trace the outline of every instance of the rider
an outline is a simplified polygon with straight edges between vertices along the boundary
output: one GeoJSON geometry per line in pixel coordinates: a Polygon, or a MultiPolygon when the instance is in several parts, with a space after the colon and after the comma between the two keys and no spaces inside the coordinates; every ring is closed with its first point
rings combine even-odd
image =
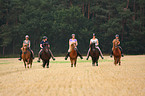
{"type": "MultiPolygon", "coordinates": [[[[95,43],[96,48],[99,50],[100,54],[102,59],[104,59],[103,55],[98,45],[99,45],[99,41],[98,40],[95,36],[95,33],[93,33],[93,37],[90,41],[90,44],[95,43]]],[[[86,60],[88,60],[90,52],[90,48],[91,49],[90,47],[87,54],[87,56],[86,60]]]]}
{"type": "Polygon", "coordinates": [[[72,34],[72,38],[70,39],[69,40],[69,49],[67,54],[65,58],[66,61],[70,53],[70,48],[72,47],[70,47],[72,43],[76,43],[76,47],[75,48],[77,52],[77,55],[80,56],[81,59],[83,59],[83,58],[77,48],[78,43],[77,40],[76,38],[75,40],[75,34],[72,34]]]}
{"type": "MultiPolygon", "coordinates": [[[[25,36],[26,40],[23,41],[23,46],[26,45],[27,45],[28,49],[31,53],[32,58],[34,59],[34,53],[31,49],[30,47],[30,43],[29,36],[27,35],[25,36]]],[[[20,58],[18,60],[22,61],[20,60],[23,58],[21,57],[22,53],[22,50],[20,53],[20,58]]]]}
{"type": "MultiPolygon", "coordinates": [[[[40,43],[40,48],[41,48],[38,54],[38,58],[37,62],[40,62],[40,56],[42,51],[44,47],[44,44],[48,44],[48,47],[50,47],[50,46],[47,40],[48,38],[45,36],[43,36],[43,39],[40,43]]],[[[51,55],[53,60],[55,60],[55,59],[50,49],[49,50],[49,51],[51,55]]]]}
{"type": "MultiPolygon", "coordinates": [[[[118,45],[120,44],[119,37],[118,33],[117,35],[116,33],[115,38],[112,43],[113,43],[117,41],[118,43],[118,45]]],[[[124,57],[123,51],[121,47],[121,46],[118,46],[120,50],[121,50],[121,56],[124,57]]],[[[112,50],[110,57],[112,57],[113,53],[113,47],[112,50]]]]}

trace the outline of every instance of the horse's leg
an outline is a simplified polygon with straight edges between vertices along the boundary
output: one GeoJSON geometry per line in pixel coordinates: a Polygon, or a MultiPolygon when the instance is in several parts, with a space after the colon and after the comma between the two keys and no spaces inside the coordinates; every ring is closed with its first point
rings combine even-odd
{"type": "Polygon", "coordinates": [[[73,67],[73,60],[71,58],[71,67],[73,67]]]}
{"type": "Polygon", "coordinates": [[[121,61],[119,57],[119,65],[121,65],[121,61]]]}
{"type": "Polygon", "coordinates": [[[43,66],[42,64],[43,68],[45,68],[45,63],[46,63],[43,59],[43,66]]]}
{"type": "Polygon", "coordinates": [[[47,68],[49,68],[49,59],[47,63],[47,68]]]}
{"type": "Polygon", "coordinates": [[[24,60],[24,65],[26,69],[26,62],[24,60]]]}
{"type": "Polygon", "coordinates": [[[96,66],[98,66],[98,60],[96,60],[96,66]]]}
{"type": "Polygon", "coordinates": [[[114,63],[116,66],[116,57],[114,55],[114,63]]]}
{"type": "Polygon", "coordinates": [[[32,61],[33,63],[32,57],[30,63],[32,69],[32,61]]]}
{"type": "Polygon", "coordinates": [[[76,60],[74,60],[74,67],[76,67],[76,60]]]}
{"type": "Polygon", "coordinates": [[[92,66],[95,66],[94,57],[92,57],[92,66]]]}

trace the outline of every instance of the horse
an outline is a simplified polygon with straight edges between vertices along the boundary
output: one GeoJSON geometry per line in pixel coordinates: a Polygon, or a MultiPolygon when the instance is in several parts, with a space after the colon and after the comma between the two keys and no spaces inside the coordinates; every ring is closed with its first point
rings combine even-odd
{"type": "Polygon", "coordinates": [[[76,47],[76,43],[72,43],[70,47],[70,56],[71,66],[72,68],[74,64],[74,67],[76,67],[77,57],[77,52],[75,48],[76,47]]]}
{"type": "Polygon", "coordinates": [[[120,50],[117,42],[114,42],[113,45],[113,51],[114,59],[114,63],[116,66],[119,62],[119,65],[121,65],[121,60],[120,62],[121,56],[121,51],[120,50]]]}
{"type": "Polygon", "coordinates": [[[28,68],[32,68],[32,65],[33,59],[31,55],[31,53],[28,49],[27,45],[23,45],[22,49],[21,47],[22,53],[22,58],[24,63],[25,69],[27,67],[28,68]]]}
{"type": "Polygon", "coordinates": [[[42,66],[43,66],[44,69],[47,64],[47,68],[49,68],[49,61],[51,57],[51,53],[50,55],[48,44],[44,44],[45,47],[43,48],[41,53],[40,58],[41,58],[43,62],[42,66]]]}
{"type": "Polygon", "coordinates": [[[93,44],[90,44],[90,55],[92,59],[92,66],[95,66],[95,62],[97,67],[98,66],[98,62],[99,56],[100,55],[99,50],[95,47],[95,43],[91,43],[93,44]]]}

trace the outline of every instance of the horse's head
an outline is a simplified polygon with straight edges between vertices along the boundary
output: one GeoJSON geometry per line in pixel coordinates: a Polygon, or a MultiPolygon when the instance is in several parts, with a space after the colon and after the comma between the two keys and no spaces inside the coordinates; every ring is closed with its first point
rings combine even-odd
{"type": "Polygon", "coordinates": [[[93,44],[90,44],[90,48],[93,49],[95,49],[95,43],[91,43],[93,44]]]}
{"type": "Polygon", "coordinates": [[[49,50],[48,44],[44,44],[43,52],[44,51],[46,54],[47,52],[48,54],[49,50]]]}
{"type": "Polygon", "coordinates": [[[76,46],[76,43],[72,43],[71,46],[73,48],[77,47],[76,46]]]}
{"type": "Polygon", "coordinates": [[[114,48],[118,48],[118,42],[116,40],[113,44],[114,48]]]}
{"type": "Polygon", "coordinates": [[[90,47],[92,51],[95,51],[96,50],[95,45],[95,43],[91,43],[93,44],[90,44],[90,47]]]}
{"type": "Polygon", "coordinates": [[[24,46],[23,44],[22,51],[22,53],[23,51],[25,55],[28,48],[26,43],[24,46]]]}

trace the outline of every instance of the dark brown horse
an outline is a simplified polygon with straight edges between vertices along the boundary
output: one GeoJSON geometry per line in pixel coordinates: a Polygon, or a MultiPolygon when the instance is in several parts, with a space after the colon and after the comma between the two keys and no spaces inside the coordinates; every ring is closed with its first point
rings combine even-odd
{"type": "Polygon", "coordinates": [[[45,68],[46,64],[48,69],[49,67],[49,61],[51,57],[51,53],[50,55],[48,44],[44,44],[45,47],[43,48],[41,53],[40,58],[41,58],[43,62],[43,66],[42,64],[43,68],[45,68]]]}
{"type": "Polygon", "coordinates": [[[26,68],[31,68],[32,66],[33,59],[32,58],[31,53],[28,49],[27,45],[25,45],[21,48],[22,52],[22,57],[24,64],[25,68],[28,67],[26,68]]]}
{"type": "Polygon", "coordinates": [[[121,60],[120,62],[121,56],[121,51],[120,50],[117,42],[114,42],[113,45],[113,51],[114,59],[114,63],[116,66],[119,62],[119,65],[121,65],[121,60]]]}
{"type": "Polygon", "coordinates": [[[76,47],[76,43],[72,43],[71,45],[70,52],[70,56],[71,66],[72,68],[74,64],[74,67],[76,67],[77,57],[77,52],[75,48],[76,47]]]}
{"type": "Polygon", "coordinates": [[[92,66],[95,66],[95,62],[97,67],[98,65],[99,54],[99,50],[95,47],[95,43],[92,43],[90,46],[91,50],[90,48],[90,55],[92,58],[92,66]]]}

